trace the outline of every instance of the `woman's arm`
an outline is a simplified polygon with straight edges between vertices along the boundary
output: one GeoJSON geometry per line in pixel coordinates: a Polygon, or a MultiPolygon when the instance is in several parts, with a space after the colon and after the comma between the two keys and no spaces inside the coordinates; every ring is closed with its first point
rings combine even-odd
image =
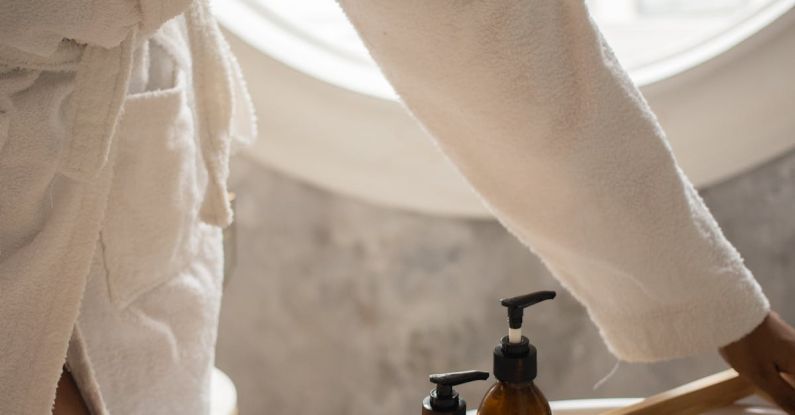
{"type": "Polygon", "coordinates": [[[534,250],[568,289],[585,304],[613,353],[629,361],[661,360],[717,348],[750,333],[768,314],[768,300],[675,161],[655,116],[614,56],[590,18],[582,0],[507,0],[503,1],[417,0],[340,0],[341,5],[410,111],[420,120],[498,218],[515,235],[534,250]]]}
{"type": "Polygon", "coordinates": [[[780,372],[795,373],[795,330],[769,310],[767,299],[732,245],[727,241],[693,186],[677,165],[657,120],[593,23],[582,0],[506,0],[502,1],[420,0],[338,0],[408,109],[419,119],[497,217],[513,233],[540,256],[558,279],[585,305],[612,352],[626,361],[654,361],[720,348],[725,360],[795,415],[795,390],[780,377],[780,372]]]}
{"type": "Polygon", "coordinates": [[[514,234],[537,253],[557,277],[586,307],[612,352],[626,361],[649,361],[666,359],[718,348],[735,368],[772,395],[782,406],[795,414],[795,391],[780,381],[779,372],[795,372],[795,330],[770,312],[767,299],[732,245],[727,241],[693,186],[677,165],[656,118],[599,33],[582,0],[506,0],[502,1],[422,0],[338,0],[408,109],[419,119],[497,217],[514,234]]]}

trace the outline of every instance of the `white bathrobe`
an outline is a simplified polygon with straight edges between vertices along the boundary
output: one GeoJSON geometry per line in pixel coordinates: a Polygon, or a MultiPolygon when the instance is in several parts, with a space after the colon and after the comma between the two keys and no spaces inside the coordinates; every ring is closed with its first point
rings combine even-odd
{"type": "MultiPolygon", "coordinates": [[[[252,131],[246,96],[235,64],[204,4],[178,0],[71,0],[67,2],[4,0],[0,5],[0,402],[1,414],[46,414],[63,364],[71,369],[94,413],[205,414],[216,331],[222,260],[219,232],[231,219],[225,189],[229,148],[235,137],[233,118],[240,118],[242,130],[252,131]]],[[[746,334],[768,314],[768,301],[673,158],[656,119],[599,34],[581,0],[506,0],[502,1],[420,0],[339,0],[408,109],[421,121],[502,223],[539,255],[568,289],[584,303],[614,354],[628,361],[648,361],[677,357],[722,346],[746,334]]]]}

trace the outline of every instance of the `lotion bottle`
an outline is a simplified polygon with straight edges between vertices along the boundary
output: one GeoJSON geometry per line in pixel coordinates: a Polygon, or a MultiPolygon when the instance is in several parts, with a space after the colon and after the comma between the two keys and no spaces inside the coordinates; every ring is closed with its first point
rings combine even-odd
{"type": "Polygon", "coordinates": [[[555,297],[556,293],[552,291],[543,291],[512,298],[502,299],[501,304],[507,308],[509,327],[508,336],[503,337],[494,350],[493,357],[493,372],[498,381],[491,387],[483,399],[478,410],[477,415],[551,415],[551,410],[548,402],[541,391],[534,383],[537,373],[537,350],[522,333],[521,328],[524,308],[555,297]]]}

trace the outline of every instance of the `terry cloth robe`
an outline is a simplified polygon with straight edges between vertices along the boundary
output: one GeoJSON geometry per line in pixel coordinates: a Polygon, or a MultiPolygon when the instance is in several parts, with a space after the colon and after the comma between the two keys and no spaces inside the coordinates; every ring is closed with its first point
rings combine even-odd
{"type": "Polygon", "coordinates": [[[73,0],[66,2],[16,0],[0,2],[0,287],[0,415],[50,414],[62,366],[68,366],[93,414],[207,414],[222,277],[221,229],[231,218],[226,189],[227,164],[231,145],[253,135],[253,119],[239,72],[204,1],[73,0]]]}
{"type": "MultiPolygon", "coordinates": [[[[122,0],[56,2],[11,0],[0,5],[0,182],[0,414],[47,414],[63,362],[68,364],[95,413],[204,413],[215,336],[221,260],[218,230],[230,220],[224,189],[233,115],[248,112],[230,103],[244,96],[233,60],[201,2],[188,7],[184,1],[122,0]]],[[[674,160],[658,123],[591,21],[582,0],[429,1],[344,0],[340,3],[407,107],[426,128],[499,219],[513,233],[536,252],[569,290],[585,304],[612,351],[622,359],[636,361],[660,360],[716,348],[742,337],[760,323],[769,310],[766,298],[674,160]]]]}

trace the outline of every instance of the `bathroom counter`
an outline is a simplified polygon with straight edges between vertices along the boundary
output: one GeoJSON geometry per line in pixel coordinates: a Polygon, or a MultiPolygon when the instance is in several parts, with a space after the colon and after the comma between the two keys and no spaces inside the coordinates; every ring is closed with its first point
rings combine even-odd
{"type": "MultiPolygon", "coordinates": [[[[597,415],[607,410],[621,408],[638,402],[641,399],[590,399],[588,400],[575,400],[555,401],[551,402],[552,411],[554,415],[597,415]]],[[[704,415],[787,415],[782,411],[774,408],[764,403],[757,398],[753,398],[748,400],[744,400],[733,406],[718,410],[709,412],[704,415]]],[[[475,415],[476,410],[470,410],[467,415],[475,415]]]]}

